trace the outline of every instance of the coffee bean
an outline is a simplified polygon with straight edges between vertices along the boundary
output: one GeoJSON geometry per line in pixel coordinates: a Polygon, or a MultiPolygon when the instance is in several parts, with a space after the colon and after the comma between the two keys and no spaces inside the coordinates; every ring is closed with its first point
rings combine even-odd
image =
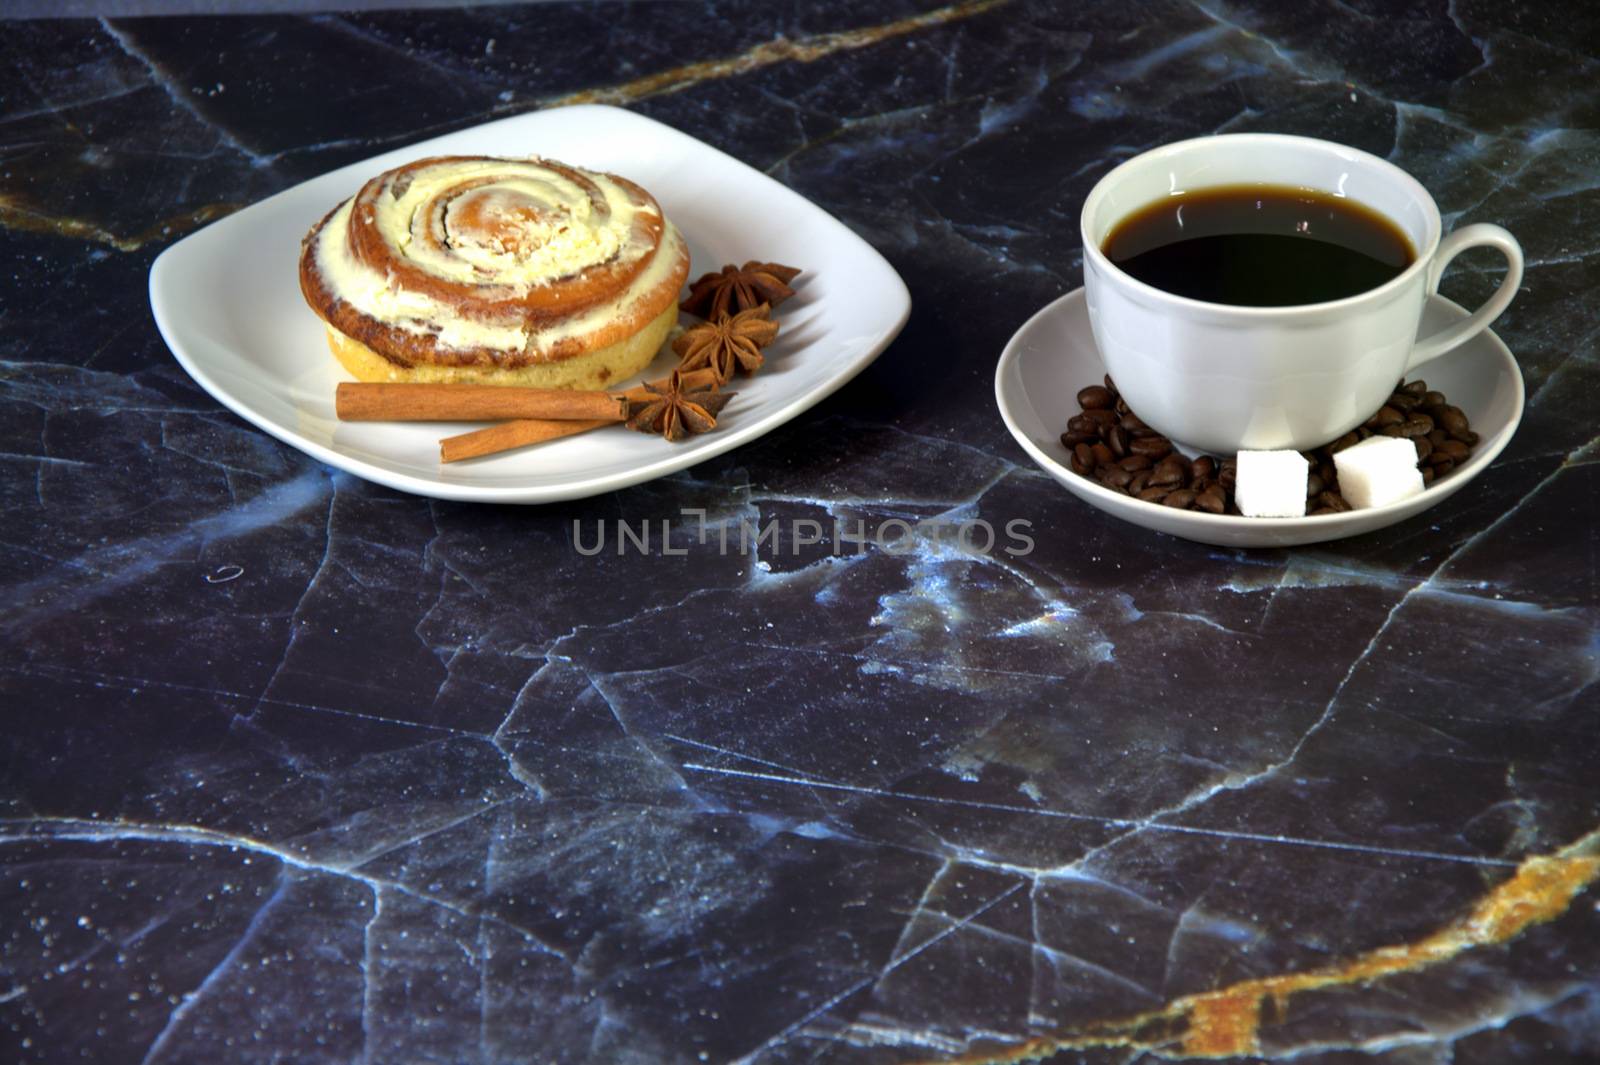
{"type": "Polygon", "coordinates": [[[1364,423],[1367,428],[1377,430],[1389,425],[1397,424],[1403,421],[1404,417],[1398,410],[1385,405],[1376,412],[1364,423]]]}
{"type": "Polygon", "coordinates": [[[1426,438],[1436,447],[1440,444],[1444,443],[1449,437],[1445,430],[1436,427],[1427,434],[1426,438]]]}
{"type": "Polygon", "coordinates": [[[1404,422],[1387,425],[1381,428],[1376,435],[1382,435],[1394,438],[1403,438],[1406,436],[1404,422]]]}
{"type": "Polygon", "coordinates": [[[1450,436],[1459,440],[1469,431],[1470,427],[1464,413],[1458,407],[1446,405],[1441,411],[1437,422],[1450,436]]]}
{"type": "Polygon", "coordinates": [[[1108,409],[1091,409],[1083,411],[1082,416],[1091,420],[1099,427],[1100,431],[1104,432],[1117,423],[1118,419],[1114,412],[1108,409]]]}
{"type": "Polygon", "coordinates": [[[1112,451],[1119,459],[1127,455],[1128,438],[1126,432],[1118,425],[1113,425],[1106,435],[1106,441],[1112,451]]]}
{"type": "Polygon", "coordinates": [[[1103,484],[1117,488],[1125,488],[1133,478],[1134,473],[1115,465],[1098,468],[1096,472],[1103,484]]]}
{"type": "Polygon", "coordinates": [[[1342,436],[1328,445],[1327,450],[1330,454],[1340,451],[1359,442],[1360,438],[1356,432],[1352,431],[1342,436]]]}
{"type": "Polygon", "coordinates": [[[1103,378],[1104,387],[1113,394],[1117,394],[1118,390],[1109,374],[1105,374],[1103,378]]]}
{"type": "Polygon", "coordinates": [[[1408,417],[1402,424],[1402,434],[1408,438],[1414,438],[1424,437],[1435,428],[1435,423],[1427,414],[1417,413],[1408,417]]]}
{"type": "Polygon", "coordinates": [[[1137,493],[1137,498],[1149,502],[1159,502],[1173,490],[1167,486],[1157,486],[1151,485],[1137,493]]]}
{"type": "Polygon", "coordinates": [[[1317,502],[1338,512],[1350,511],[1353,507],[1336,491],[1328,490],[1319,494],[1317,502]]]}
{"type": "Polygon", "coordinates": [[[1429,457],[1433,448],[1432,442],[1425,435],[1412,439],[1417,451],[1419,464],[1425,462],[1429,457]]]}
{"type": "Polygon", "coordinates": [[[1128,415],[1129,411],[1126,401],[1119,397],[1116,401],[1113,408],[1119,417],[1128,415]]]}
{"type": "Polygon", "coordinates": [[[1332,461],[1326,459],[1317,466],[1316,472],[1327,485],[1332,485],[1336,483],[1337,479],[1337,471],[1336,467],[1332,461]]]}
{"type": "Polygon", "coordinates": [[[1428,390],[1425,380],[1418,379],[1401,386],[1398,390],[1406,393],[1415,397],[1422,397],[1427,394],[1428,390]]]}
{"type": "Polygon", "coordinates": [[[1199,493],[1194,502],[1195,509],[1203,510],[1213,514],[1222,514],[1226,507],[1226,496],[1220,485],[1214,484],[1199,493]]]}
{"type": "Polygon", "coordinates": [[[1420,405],[1420,397],[1403,391],[1397,391],[1387,400],[1387,405],[1399,411],[1403,414],[1407,414],[1420,405]]]}
{"type": "Polygon", "coordinates": [[[1119,466],[1132,472],[1152,469],[1155,461],[1150,455],[1131,454],[1119,461],[1119,466]]]}
{"type": "Polygon", "coordinates": [[[1217,465],[1215,460],[1211,456],[1203,455],[1192,461],[1191,468],[1191,476],[1197,480],[1215,476],[1217,465]]]}
{"type": "Polygon", "coordinates": [[[1467,445],[1457,440],[1452,439],[1446,441],[1435,449],[1435,457],[1442,456],[1457,464],[1469,457],[1471,450],[1467,445]]]}
{"type": "Polygon", "coordinates": [[[1169,454],[1158,463],[1151,475],[1150,484],[1173,487],[1182,485],[1186,479],[1185,463],[1181,456],[1169,454]]]}
{"type": "Polygon", "coordinates": [[[1084,472],[1092,471],[1097,463],[1092,448],[1089,444],[1081,443],[1074,447],[1074,457],[1078,466],[1082,467],[1084,472]]]}
{"type": "Polygon", "coordinates": [[[1480,442],[1481,438],[1477,432],[1469,430],[1461,436],[1460,440],[1465,443],[1470,447],[1474,447],[1480,442]]]}
{"type": "Polygon", "coordinates": [[[1150,474],[1149,469],[1135,472],[1133,478],[1126,487],[1127,492],[1132,495],[1137,495],[1147,487],[1148,481],[1150,474]]]}
{"type": "Polygon", "coordinates": [[[1326,484],[1317,473],[1313,472],[1308,474],[1307,485],[1307,498],[1313,498],[1325,490],[1326,484]]]}
{"type": "Polygon", "coordinates": [[[1155,458],[1159,458],[1171,452],[1171,443],[1164,437],[1157,435],[1136,436],[1129,442],[1129,450],[1135,454],[1149,455],[1155,458]]]}
{"type": "Polygon", "coordinates": [[[1432,390],[1425,392],[1422,405],[1424,409],[1437,408],[1442,408],[1447,405],[1447,399],[1442,393],[1432,390]]]}
{"type": "Polygon", "coordinates": [[[1097,438],[1094,435],[1080,432],[1069,431],[1061,434],[1060,439],[1062,445],[1070,450],[1080,443],[1088,443],[1097,438]]]}
{"type": "Polygon", "coordinates": [[[1109,447],[1103,443],[1095,443],[1090,446],[1097,465],[1109,464],[1115,461],[1115,456],[1109,447]]]}
{"type": "Polygon", "coordinates": [[[1455,463],[1447,459],[1440,461],[1432,461],[1429,468],[1433,473],[1436,478],[1443,477],[1452,471],[1455,467],[1455,463]]]}
{"type": "Polygon", "coordinates": [[[1080,390],[1077,394],[1076,399],[1081,408],[1086,410],[1099,409],[1107,409],[1112,407],[1115,398],[1109,389],[1101,386],[1091,385],[1080,390]]]}
{"type": "Polygon", "coordinates": [[[1193,503],[1197,495],[1192,489],[1180,489],[1171,492],[1162,499],[1163,505],[1177,509],[1186,509],[1193,503]]]}
{"type": "Polygon", "coordinates": [[[1068,432],[1087,434],[1097,438],[1101,435],[1101,428],[1094,419],[1090,418],[1085,414],[1078,414],[1069,419],[1067,426],[1068,432]]]}
{"type": "Polygon", "coordinates": [[[1119,424],[1131,435],[1146,435],[1150,433],[1149,427],[1135,414],[1130,411],[1122,416],[1119,424]]]}

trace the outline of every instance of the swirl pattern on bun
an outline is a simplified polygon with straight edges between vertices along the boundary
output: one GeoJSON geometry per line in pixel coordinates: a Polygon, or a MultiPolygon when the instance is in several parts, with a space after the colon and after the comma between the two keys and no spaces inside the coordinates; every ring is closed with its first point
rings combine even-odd
{"type": "Polygon", "coordinates": [[[300,281],[307,303],[327,323],[332,350],[355,375],[366,380],[460,380],[593,388],[635,373],[650,361],[676,320],[676,299],[689,270],[688,246],[648,192],[628,180],[537,158],[433,157],[379,174],[312,228],[301,246],[300,281]]]}

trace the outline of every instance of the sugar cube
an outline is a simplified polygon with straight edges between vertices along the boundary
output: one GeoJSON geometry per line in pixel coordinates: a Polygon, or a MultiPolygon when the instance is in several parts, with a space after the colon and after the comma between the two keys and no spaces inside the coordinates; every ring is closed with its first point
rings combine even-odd
{"type": "Polygon", "coordinates": [[[1341,495],[1353,507],[1358,509],[1381,506],[1420,494],[1424,488],[1415,446],[1410,439],[1376,435],[1335,453],[1333,457],[1337,473],[1341,495]]]}
{"type": "Polygon", "coordinates": [[[1309,465],[1302,455],[1293,450],[1240,451],[1237,456],[1235,502],[1242,514],[1252,517],[1302,517],[1306,511],[1309,465]]]}

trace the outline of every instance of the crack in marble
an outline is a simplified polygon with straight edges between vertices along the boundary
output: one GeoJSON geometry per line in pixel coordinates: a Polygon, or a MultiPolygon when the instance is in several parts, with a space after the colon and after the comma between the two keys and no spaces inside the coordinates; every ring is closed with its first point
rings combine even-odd
{"type": "Polygon", "coordinates": [[[292,609],[288,612],[287,637],[275,667],[262,685],[258,700],[267,698],[286,666],[299,637],[299,619],[302,611],[331,562],[334,543],[333,521],[341,481],[346,475],[335,471],[329,478],[329,488],[325,516],[323,521],[324,541],[324,553],[292,609]]]}
{"type": "Polygon", "coordinates": [[[1071,674],[1057,674],[907,659],[899,659],[859,652],[849,652],[757,641],[742,641],[741,646],[799,654],[839,658],[906,671],[963,675],[968,674],[1046,681],[1067,681],[1071,674]]]}
{"type": "MultiPolygon", "coordinates": [[[[1559,361],[1546,374],[1544,381],[1527,399],[1527,405],[1531,408],[1541,407],[1550,391],[1575,362],[1581,365],[1590,363],[1596,348],[1595,342],[1600,336],[1600,323],[1563,345],[1565,350],[1559,361]]],[[[1582,450],[1581,446],[1564,457],[1564,465],[1570,464],[1577,453],[1582,450]]],[[[1591,252],[1582,258],[1593,257],[1591,252]]]]}
{"type": "Polygon", "coordinates": [[[511,701],[510,710],[490,738],[491,743],[506,762],[508,773],[523,789],[542,802],[547,797],[548,793],[542,782],[525,768],[506,745],[505,736],[506,730],[517,715],[525,695],[553,663],[548,657],[545,662],[531,673],[511,701]]]}
{"type": "Polygon", "coordinates": [[[295,869],[360,883],[375,895],[385,889],[459,916],[486,919],[514,932],[534,949],[574,965],[573,959],[532,931],[487,911],[475,910],[442,897],[413,889],[403,883],[360,872],[355,866],[313,861],[277,843],[192,825],[128,821],[105,821],[58,817],[0,818],[0,845],[46,843],[57,840],[91,843],[115,843],[126,840],[164,844],[240,850],[269,857],[295,869]]]}
{"type": "Polygon", "coordinates": [[[25,666],[0,665],[0,670],[21,676],[73,681],[105,689],[116,689],[135,693],[150,688],[187,693],[243,703],[345,717],[390,726],[397,726],[478,739],[488,739],[483,733],[440,724],[413,721],[283,698],[255,695],[230,689],[66,667],[33,665],[25,666]]]}
{"type": "Polygon", "coordinates": [[[918,919],[925,911],[932,900],[936,889],[956,865],[955,859],[947,856],[929,877],[919,898],[907,916],[899,935],[889,954],[889,962],[893,962],[905,952],[914,927],[918,919]]]}
{"type": "MultiPolygon", "coordinates": [[[[914,32],[971,18],[1011,2],[1007,0],[969,0],[879,25],[790,39],[781,37],[761,43],[738,55],[688,64],[654,73],[616,86],[582,90],[539,102],[538,107],[555,107],[589,103],[622,104],[681,91],[710,80],[728,78],[786,62],[810,63],[839,52],[859,49],[914,32]]],[[[522,107],[503,110],[526,110],[522,107]]]]}
{"type": "MultiPolygon", "coordinates": [[[[1514,867],[1513,861],[1485,856],[1389,847],[1301,837],[1097,815],[1053,809],[922,794],[724,767],[686,761],[681,769],[768,783],[784,784],[902,801],[954,806],[1098,824],[1104,826],[1284,845],[1486,866],[1514,867]]],[[[1220,789],[1219,785],[1202,791],[1207,795],[1220,789]]]]}
{"type": "Polygon", "coordinates": [[[681,790],[701,809],[713,809],[715,804],[709,803],[695,791],[684,776],[681,768],[665,758],[628,724],[614,699],[603,687],[594,675],[585,670],[581,671],[589,686],[602,701],[623,735],[679,784],[681,790]]]}
{"type": "MultiPolygon", "coordinates": [[[[1147,1000],[1160,1002],[1162,997],[1157,991],[1083,956],[1046,944],[1038,936],[1035,924],[1035,938],[1031,940],[978,922],[968,924],[970,930],[998,941],[1025,947],[1042,956],[1054,966],[1058,963],[1112,983],[1147,1000]]],[[[921,914],[937,922],[950,922],[956,919],[941,911],[930,909],[921,914]]]]}
{"type": "Polygon", "coordinates": [[[376,958],[373,934],[373,929],[383,913],[383,892],[381,888],[374,887],[372,913],[363,927],[362,943],[363,947],[360,968],[362,975],[362,997],[360,1019],[362,1033],[361,1062],[365,1065],[372,1059],[370,1054],[372,1037],[371,1019],[374,1015],[373,1002],[373,981],[376,958]]]}
{"type": "Polygon", "coordinates": [[[155,1065],[184,1018],[201,1001],[217,979],[231,969],[247,946],[253,941],[267,915],[276,907],[289,883],[288,866],[283,864],[280,868],[277,884],[273,893],[257,910],[248,923],[241,937],[195,988],[183,995],[180,1002],[171,1013],[166,1024],[152,1042],[142,1059],[142,1065],[155,1065]]]}
{"type": "Polygon", "coordinates": [[[0,451],[0,461],[15,461],[94,469],[100,468],[100,463],[64,458],[42,454],[25,453],[6,451],[0,451]]]}
{"type": "Polygon", "coordinates": [[[1479,37],[1470,31],[1458,10],[1458,0],[1447,0],[1446,9],[1446,16],[1460,33],[1470,41],[1480,52],[1480,64],[1460,80],[1467,80],[1492,64],[1491,43],[1488,39],[1479,37]]]}
{"type": "MultiPolygon", "coordinates": [[[[1260,42],[1291,71],[1302,76],[1313,75],[1319,80],[1355,85],[1342,70],[1332,70],[1320,64],[1309,64],[1294,52],[1287,49],[1271,38],[1227,18],[1198,0],[1188,0],[1189,6],[1219,25],[1216,28],[1228,30],[1248,40],[1260,42]]],[[[1196,31],[1197,35],[1210,31],[1196,31]]]]}
{"type": "Polygon", "coordinates": [[[183,91],[150,55],[138,46],[129,35],[115,25],[110,18],[101,17],[98,21],[102,29],[114,40],[124,53],[145,67],[153,84],[163,90],[177,109],[187,114],[217,135],[224,144],[246,158],[258,168],[270,166],[270,160],[247,146],[230,131],[205,116],[195,105],[189,94],[183,91]]]}
{"type": "Polygon", "coordinates": [[[433,837],[450,831],[459,826],[483,817],[512,803],[521,801],[523,796],[519,794],[491,802],[485,801],[462,813],[449,816],[441,821],[430,823],[423,829],[421,819],[408,824],[407,828],[413,832],[395,841],[378,845],[375,849],[364,850],[358,855],[351,856],[347,863],[350,868],[359,868],[370,864],[385,856],[417,845],[433,837]]]}
{"type": "Polygon", "coordinates": [[[309,21],[314,25],[328,27],[354,40],[377,47],[400,61],[423,65],[437,76],[431,83],[441,88],[457,88],[462,81],[463,71],[446,66],[426,55],[421,48],[400,46],[377,33],[359,26],[349,21],[349,16],[358,13],[353,11],[345,13],[326,13],[312,16],[309,21]]]}
{"type": "Polygon", "coordinates": [[[479,1061],[486,1063],[494,1061],[489,1041],[490,993],[489,966],[493,953],[488,941],[486,924],[480,919],[478,923],[475,960],[478,968],[478,994],[479,1002],[478,1035],[479,1061]]]}
{"type": "Polygon", "coordinates": [[[972,1065],[990,1065],[1036,1059],[1067,1051],[1106,1048],[1137,1049],[1165,1059],[1214,1059],[1261,1055],[1259,1037],[1263,1005],[1272,1003],[1281,1017],[1291,996],[1304,992],[1371,983],[1390,976],[1427,970],[1476,948],[1510,943],[1532,926],[1557,919],[1600,877],[1600,829],[1594,830],[1553,853],[1526,858],[1509,878],[1492,889],[1466,913],[1418,941],[1378,947],[1327,967],[1243,980],[1216,990],[1182,996],[1155,1010],[1116,1020],[1092,1023],[994,1051],[983,1050],[953,1060],[972,1065]]]}
{"type": "Polygon", "coordinates": [[[838,120],[836,128],[819,136],[808,138],[800,134],[793,147],[781,154],[772,162],[763,168],[763,172],[774,177],[781,172],[786,173],[793,160],[813,150],[839,141],[847,135],[892,126],[899,122],[922,120],[938,112],[942,105],[929,103],[898,108],[866,115],[846,117],[838,120]]]}
{"type": "Polygon", "coordinates": [[[876,976],[869,976],[855,982],[835,994],[752,1050],[734,1060],[733,1065],[753,1065],[759,1055],[785,1043],[809,1024],[830,1012],[838,1005],[864,990],[880,983],[888,974],[960,930],[1021,889],[1025,882],[1019,881],[982,904],[968,915],[899,958],[887,962],[876,976]]]}

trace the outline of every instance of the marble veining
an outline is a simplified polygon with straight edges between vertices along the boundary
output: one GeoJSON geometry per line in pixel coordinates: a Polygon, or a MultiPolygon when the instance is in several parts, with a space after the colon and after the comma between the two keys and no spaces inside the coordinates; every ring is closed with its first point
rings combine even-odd
{"type": "MultiPolygon", "coordinates": [[[[9,281],[0,291],[0,486],[6,510],[0,614],[0,1057],[7,1061],[782,1062],[1285,1060],[1314,1063],[1585,1062],[1600,1059],[1600,574],[1596,561],[1600,16],[1577,4],[1167,2],[554,4],[372,14],[9,22],[0,43],[0,223],[9,281]],[[811,197],[883,251],[909,283],[915,308],[903,336],[852,385],[768,437],[667,479],[569,505],[509,509],[411,498],[327,469],[239,421],[188,380],[155,333],[144,286],[153,257],[186,232],[318,173],[488,118],[584,101],[625,105],[698,136],[811,197]],[[1092,182],[1122,159],[1166,140],[1229,129],[1313,133],[1387,156],[1430,187],[1451,225],[1496,220],[1517,234],[1529,257],[1523,292],[1496,329],[1519,357],[1529,401],[1519,434],[1482,478],[1418,519],[1362,538],[1290,551],[1221,551],[1123,526],[1060,492],[1012,443],[989,398],[1000,347],[1033,310],[1080,283],[1076,212],[1092,182]],[[850,542],[723,550],[746,525],[908,529],[897,549],[850,542]],[[671,531],[647,551],[579,548],[616,521],[671,531]],[[974,549],[947,529],[1021,521],[1029,550],[974,549]]],[[[1444,292],[1470,306],[1497,284],[1497,265],[1468,256],[1447,273],[1444,292]]]]}

